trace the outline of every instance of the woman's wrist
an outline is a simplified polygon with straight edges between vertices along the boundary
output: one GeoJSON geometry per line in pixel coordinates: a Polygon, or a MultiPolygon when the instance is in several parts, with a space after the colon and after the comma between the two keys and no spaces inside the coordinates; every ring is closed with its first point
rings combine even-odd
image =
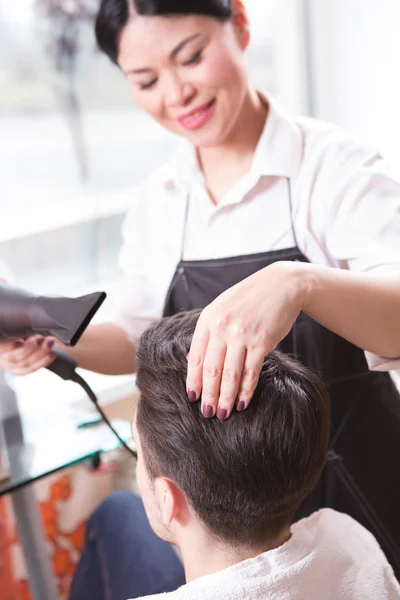
{"type": "Polygon", "coordinates": [[[295,262],[297,273],[299,292],[301,303],[301,310],[305,312],[308,310],[313,303],[318,289],[321,276],[321,268],[317,265],[310,263],[295,262]]]}
{"type": "Polygon", "coordinates": [[[300,311],[306,311],[313,301],[314,295],[317,288],[318,275],[319,267],[310,263],[305,263],[297,261],[282,261],[271,265],[286,272],[286,276],[289,288],[294,301],[300,311]]]}

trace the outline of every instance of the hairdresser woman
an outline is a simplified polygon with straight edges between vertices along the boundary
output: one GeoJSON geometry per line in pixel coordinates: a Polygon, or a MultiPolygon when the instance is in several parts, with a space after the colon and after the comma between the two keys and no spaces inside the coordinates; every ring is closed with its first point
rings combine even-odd
{"type": "MultiPolygon", "coordinates": [[[[400,185],[388,173],[380,156],[352,139],[337,127],[311,119],[289,116],[268,95],[250,87],[244,54],[250,39],[245,8],[236,0],[103,0],[95,27],[100,48],[117,64],[126,78],[136,103],[162,126],[183,138],[180,147],[167,163],[132,193],[132,204],[124,226],[124,244],[121,258],[125,281],[116,322],[91,327],[73,351],[83,368],[114,374],[132,372],[137,338],[149,324],[165,315],[196,307],[204,308],[188,359],[188,400],[195,402],[202,393],[203,416],[226,419],[232,409],[244,410],[250,400],[264,356],[278,345],[314,366],[321,373],[331,393],[333,409],[332,454],[322,480],[301,511],[301,516],[326,505],[351,514],[375,534],[399,577],[400,573],[400,399],[386,371],[400,358],[400,185]]],[[[3,347],[0,366],[13,373],[25,374],[51,362],[49,340],[21,342],[20,348],[3,347]]]]}

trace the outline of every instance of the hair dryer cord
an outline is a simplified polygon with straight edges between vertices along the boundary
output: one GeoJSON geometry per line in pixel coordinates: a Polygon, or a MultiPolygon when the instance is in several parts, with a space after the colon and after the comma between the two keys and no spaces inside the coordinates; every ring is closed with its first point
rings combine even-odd
{"type": "Polygon", "coordinates": [[[114,434],[120,442],[123,447],[131,454],[137,459],[137,454],[120,436],[109,420],[100,406],[98,402],[97,398],[94,393],[84,379],[80,375],[75,372],[71,380],[80,385],[85,391],[106,424],[114,434]]]}
{"type": "Polygon", "coordinates": [[[56,351],[57,357],[47,368],[48,369],[63,379],[68,381],[72,381],[80,385],[84,390],[92,402],[106,424],[111,430],[120,442],[123,447],[132,455],[137,459],[137,454],[120,436],[112,425],[100,406],[97,398],[93,391],[86,382],[75,370],[79,363],[70,355],[57,349],[56,351]]]}

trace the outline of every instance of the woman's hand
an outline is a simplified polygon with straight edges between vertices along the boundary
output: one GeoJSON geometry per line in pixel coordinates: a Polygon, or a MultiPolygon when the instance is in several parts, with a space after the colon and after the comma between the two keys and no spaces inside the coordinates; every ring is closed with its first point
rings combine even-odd
{"type": "Polygon", "coordinates": [[[38,335],[35,335],[25,340],[21,338],[17,340],[3,341],[0,342],[0,367],[8,373],[16,375],[25,375],[36,371],[41,368],[49,365],[55,360],[56,355],[53,349],[55,342],[55,338],[49,337],[44,338],[38,335]]]}
{"type": "Polygon", "coordinates": [[[202,413],[209,418],[216,414],[219,419],[227,419],[235,403],[237,410],[242,411],[248,406],[257,384],[264,359],[282,340],[290,331],[305,303],[308,287],[306,266],[298,262],[277,262],[256,273],[224,292],[201,313],[194,335],[188,359],[187,387],[189,400],[194,402],[202,395],[202,413]]]}
{"type": "MultiPolygon", "coordinates": [[[[39,335],[35,335],[28,338],[22,338],[4,341],[0,341],[0,368],[9,373],[15,375],[26,375],[51,364],[57,356],[53,349],[55,344],[56,339],[52,337],[44,337],[39,335]]],[[[8,283],[4,278],[0,278],[0,283],[8,283]]]]}

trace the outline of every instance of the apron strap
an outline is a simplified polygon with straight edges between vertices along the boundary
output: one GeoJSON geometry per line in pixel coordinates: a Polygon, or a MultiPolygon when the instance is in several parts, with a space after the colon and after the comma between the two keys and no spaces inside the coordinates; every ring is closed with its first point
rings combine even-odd
{"type": "Polygon", "coordinates": [[[184,260],[184,256],[186,244],[187,231],[188,225],[188,220],[190,204],[190,199],[191,195],[189,190],[186,196],[186,201],[184,219],[182,236],[180,254],[180,258],[179,262],[182,262],[184,260]]]}
{"type": "Polygon", "coordinates": [[[290,214],[291,228],[293,236],[294,241],[294,245],[298,248],[299,248],[294,224],[293,213],[292,189],[291,181],[290,177],[287,179],[288,189],[288,194],[289,202],[290,214]]]}

